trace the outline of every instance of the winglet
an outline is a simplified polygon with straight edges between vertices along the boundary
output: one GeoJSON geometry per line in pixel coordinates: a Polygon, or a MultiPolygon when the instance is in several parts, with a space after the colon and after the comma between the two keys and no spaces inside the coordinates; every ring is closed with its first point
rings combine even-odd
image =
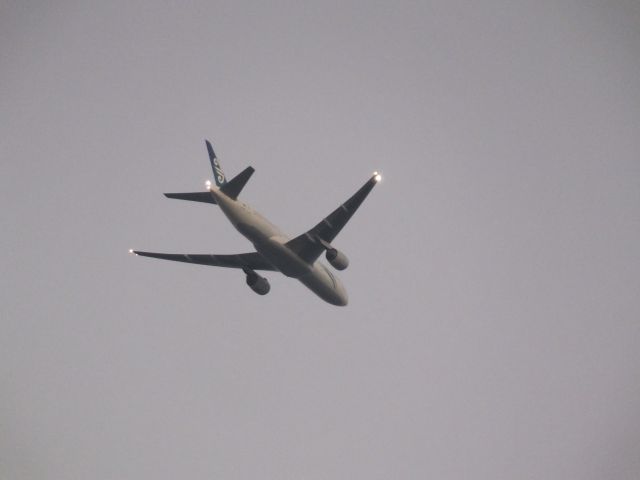
{"type": "Polygon", "coordinates": [[[218,187],[222,187],[226,182],[226,178],[219,162],[211,144],[209,140],[205,140],[213,173],[216,184],[218,187]]]}

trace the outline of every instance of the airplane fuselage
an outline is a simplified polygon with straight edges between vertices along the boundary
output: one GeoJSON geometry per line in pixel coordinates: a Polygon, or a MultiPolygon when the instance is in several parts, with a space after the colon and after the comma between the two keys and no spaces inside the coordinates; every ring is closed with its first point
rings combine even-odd
{"type": "Polygon", "coordinates": [[[210,191],[219,207],[237,230],[253,244],[256,250],[275,268],[285,275],[297,279],[322,299],[334,305],[343,306],[347,304],[348,298],[345,288],[337,277],[319,260],[311,264],[302,259],[285,244],[291,239],[274,225],[244,202],[230,198],[217,188],[211,186],[210,191]]]}
{"type": "Polygon", "coordinates": [[[297,279],[320,298],[333,305],[344,306],[348,301],[346,290],[334,273],[317,259],[324,254],[331,267],[341,271],[349,266],[349,258],[332,244],[337,236],[382,177],[377,171],[352,195],[313,227],[292,239],[244,202],[237,198],[255,170],[249,165],[228,181],[210,142],[205,140],[215,182],[215,187],[210,180],[205,181],[206,191],[164,193],[169,198],[217,205],[238,231],[253,244],[255,251],[233,254],[195,254],[154,252],[130,249],[129,253],[146,257],[194,264],[241,269],[246,275],[246,283],[256,294],[265,295],[271,290],[267,279],[259,275],[256,271],[278,271],[288,277],[297,279]]]}

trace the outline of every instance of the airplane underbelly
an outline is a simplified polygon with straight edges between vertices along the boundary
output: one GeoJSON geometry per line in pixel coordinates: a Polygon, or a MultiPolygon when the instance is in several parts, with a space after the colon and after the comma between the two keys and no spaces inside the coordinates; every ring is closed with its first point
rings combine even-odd
{"type": "Polygon", "coordinates": [[[256,250],[261,254],[275,267],[286,276],[297,278],[311,271],[311,266],[302,260],[293,252],[282,243],[271,239],[262,242],[258,242],[254,243],[256,250]]]}
{"type": "Polygon", "coordinates": [[[348,303],[348,299],[347,294],[339,280],[330,273],[326,268],[317,262],[314,266],[313,270],[297,279],[322,299],[334,305],[343,306],[348,303]]]}

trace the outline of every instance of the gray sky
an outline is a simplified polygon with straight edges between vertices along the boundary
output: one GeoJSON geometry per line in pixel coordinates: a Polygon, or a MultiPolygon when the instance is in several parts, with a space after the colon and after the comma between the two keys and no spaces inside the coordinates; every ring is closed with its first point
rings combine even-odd
{"type": "Polygon", "coordinates": [[[347,2],[4,2],[0,8],[0,178],[2,269],[0,292],[0,477],[8,479],[402,478],[475,479],[637,479],[640,471],[640,8],[634,1],[347,2]],[[161,192],[198,190],[210,175],[203,138],[212,138],[228,176],[252,164],[257,170],[242,197],[293,236],[308,229],[357,189],[376,168],[385,176],[335,243],[352,261],[342,276],[351,302],[344,310],[324,303],[298,283],[271,273],[272,293],[261,298],[246,288],[241,272],[133,258],[125,253],[129,247],[167,252],[235,253],[251,247],[213,206],[166,200],[161,192]]]}

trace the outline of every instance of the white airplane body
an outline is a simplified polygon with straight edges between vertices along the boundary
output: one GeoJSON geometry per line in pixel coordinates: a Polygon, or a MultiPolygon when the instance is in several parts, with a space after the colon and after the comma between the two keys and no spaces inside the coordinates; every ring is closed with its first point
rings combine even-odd
{"type": "Polygon", "coordinates": [[[129,250],[137,255],[183,262],[242,269],[245,273],[247,283],[257,294],[264,295],[271,290],[267,279],[257,274],[256,270],[279,271],[289,277],[297,279],[322,299],[333,305],[344,306],[348,301],[346,290],[338,278],[317,258],[325,251],[328,262],[339,271],[348,266],[347,257],[330,244],[381,177],[377,172],[349,199],[309,231],[292,239],[247,204],[236,198],[254,171],[250,166],[227,183],[211,144],[206,141],[216,185],[207,182],[207,192],[165,194],[167,197],[208,203],[217,204],[236,229],[254,245],[256,252],[232,255],[170,254],[129,250]]]}

